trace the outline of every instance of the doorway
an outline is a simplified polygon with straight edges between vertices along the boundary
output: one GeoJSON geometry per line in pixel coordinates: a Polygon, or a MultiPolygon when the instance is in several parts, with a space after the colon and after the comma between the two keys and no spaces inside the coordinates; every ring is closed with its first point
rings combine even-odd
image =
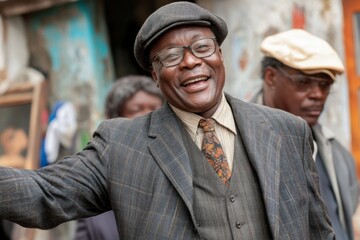
{"type": "MultiPolygon", "coordinates": [[[[141,26],[145,20],[153,11],[166,4],[173,2],[172,0],[135,0],[129,1],[107,0],[104,3],[105,17],[107,24],[109,35],[109,41],[111,48],[113,59],[116,78],[129,74],[141,74],[150,75],[150,73],[142,69],[136,62],[133,52],[133,46],[136,35],[141,26]]],[[[193,0],[188,2],[194,2],[193,0]]]]}

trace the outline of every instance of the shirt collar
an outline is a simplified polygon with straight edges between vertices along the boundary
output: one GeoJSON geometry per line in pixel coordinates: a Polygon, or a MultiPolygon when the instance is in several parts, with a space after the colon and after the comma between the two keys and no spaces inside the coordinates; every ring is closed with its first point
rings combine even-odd
{"type": "MultiPolygon", "coordinates": [[[[232,111],[230,106],[226,100],[225,95],[223,92],[221,101],[219,106],[216,111],[211,118],[212,118],[219,124],[233,132],[236,136],[236,127],[232,111]]],[[[177,108],[171,105],[170,106],[174,112],[179,118],[182,122],[187,130],[190,134],[193,139],[194,139],[198,128],[198,125],[199,121],[202,117],[194,113],[184,111],[177,108]]]]}

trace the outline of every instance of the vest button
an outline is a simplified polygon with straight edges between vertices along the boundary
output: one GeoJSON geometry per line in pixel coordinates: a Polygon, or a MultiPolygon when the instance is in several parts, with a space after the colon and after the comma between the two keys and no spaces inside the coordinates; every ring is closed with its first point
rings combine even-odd
{"type": "Polygon", "coordinates": [[[234,195],[230,195],[230,198],[229,198],[231,202],[234,202],[235,200],[235,196],[234,195]]]}
{"type": "Polygon", "coordinates": [[[236,224],[236,228],[240,229],[243,225],[243,224],[237,221],[236,224]]]}

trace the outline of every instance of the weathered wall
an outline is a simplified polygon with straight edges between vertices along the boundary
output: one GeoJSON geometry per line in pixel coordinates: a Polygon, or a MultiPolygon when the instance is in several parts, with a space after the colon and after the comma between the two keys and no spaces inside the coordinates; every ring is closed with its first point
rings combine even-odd
{"type": "MultiPolygon", "coordinates": [[[[227,76],[226,91],[246,101],[250,99],[253,94],[261,84],[260,73],[260,63],[262,56],[259,50],[259,46],[263,38],[270,34],[296,27],[302,27],[313,34],[326,40],[335,48],[344,60],[343,34],[342,29],[343,24],[342,5],[341,0],[320,0],[316,1],[310,0],[276,0],[272,1],[264,0],[225,0],[221,1],[215,0],[197,0],[198,4],[213,11],[228,22],[229,34],[222,46],[225,63],[227,70],[227,76]]],[[[326,108],[321,117],[320,121],[334,131],[341,142],[348,147],[350,143],[349,114],[348,105],[348,92],[346,74],[338,78],[333,91],[327,101],[326,108]]]]}
{"type": "Polygon", "coordinates": [[[32,58],[31,60],[32,64],[48,72],[51,87],[49,103],[53,104],[57,100],[67,100],[74,103],[78,111],[78,119],[80,132],[90,133],[96,125],[97,121],[102,118],[105,95],[109,89],[114,78],[112,59],[109,47],[102,8],[101,1],[84,1],[86,0],[68,4],[27,15],[26,18],[29,40],[29,46],[32,58]]]}

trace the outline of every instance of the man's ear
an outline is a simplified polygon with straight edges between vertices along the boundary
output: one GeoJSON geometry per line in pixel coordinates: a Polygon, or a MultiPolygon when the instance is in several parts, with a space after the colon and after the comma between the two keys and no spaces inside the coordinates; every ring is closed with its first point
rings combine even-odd
{"type": "Polygon", "coordinates": [[[219,51],[220,57],[222,62],[224,62],[223,53],[222,55],[222,50],[219,46],[219,51]]]}
{"type": "Polygon", "coordinates": [[[158,77],[156,72],[154,68],[152,67],[150,67],[151,74],[153,79],[156,83],[157,87],[159,87],[158,81],[158,77]]]}
{"type": "Polygon", "coordinates": [[[264,73],[263,79],[266,84],[271,87],[275,86],[276,84],[277,69],[273,67],[269,66],[265,68],[264,73]]]}

